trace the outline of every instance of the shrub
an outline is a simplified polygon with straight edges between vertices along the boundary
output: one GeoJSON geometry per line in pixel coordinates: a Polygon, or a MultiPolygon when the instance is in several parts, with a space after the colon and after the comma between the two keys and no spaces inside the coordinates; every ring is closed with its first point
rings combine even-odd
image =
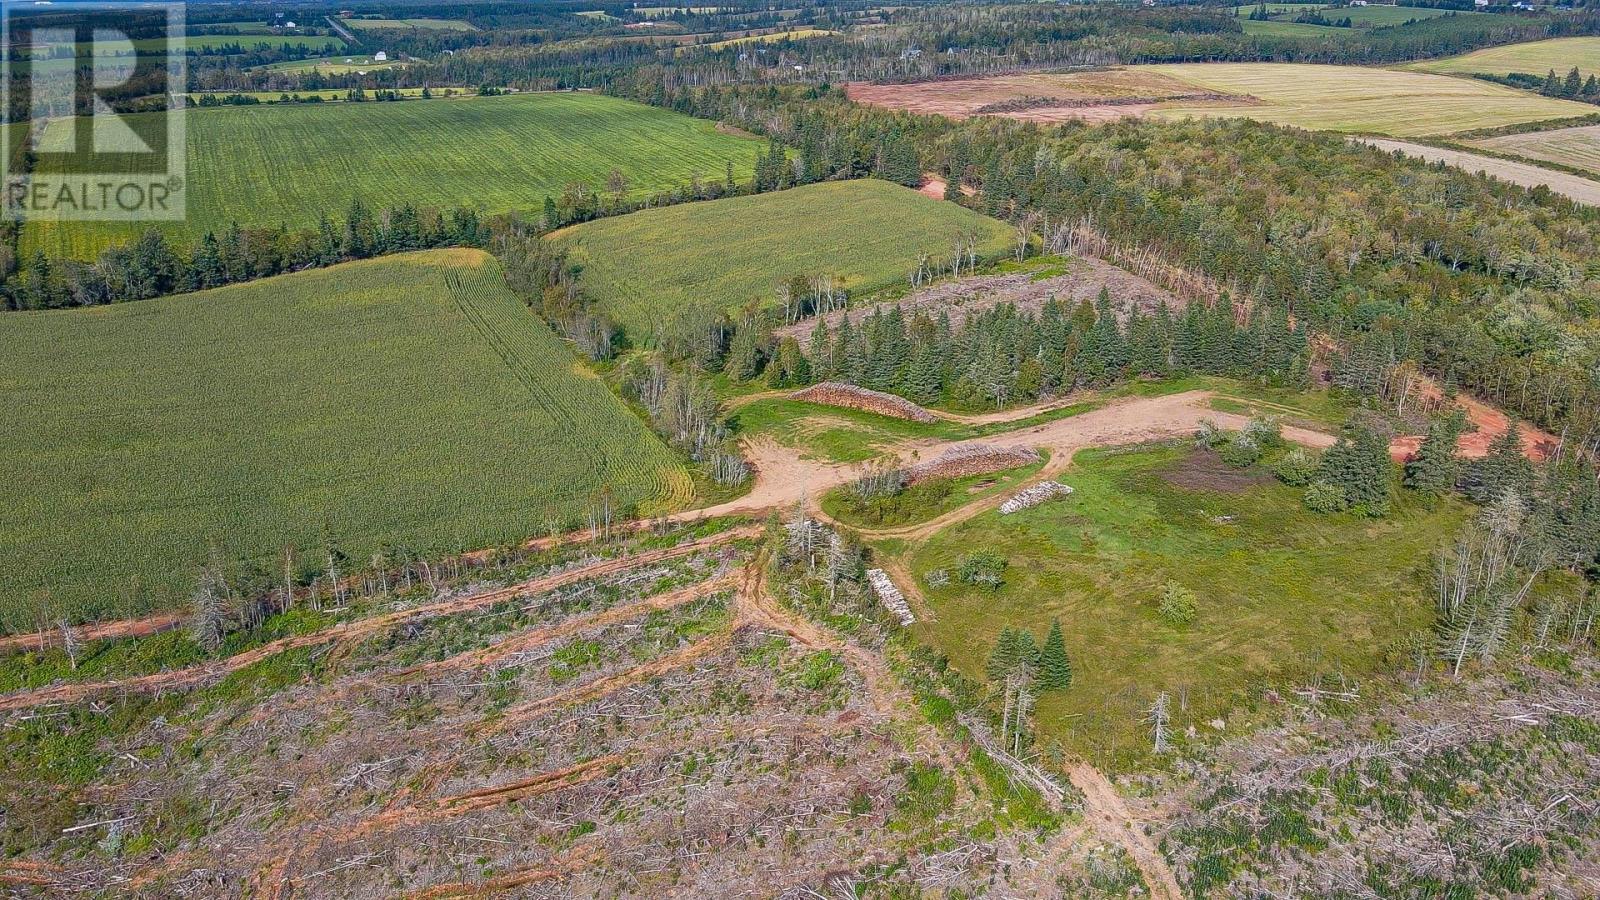
{"type": "Polygon", "coordinates": [[[1249,437],[1265,453],[1269,453],[1282,447],[1284,443],[1280,424],[1275,417],[1258,417],[1251,419],[1242,432],[1243,436],[1249,437]]]}
{"type": "Polygon", "coordinates": [[[1197,599],[1195,593],[1177,582],[1169,580],[1165,584],[1159,607],[1160,615],[1169,622],[1176,625],[1183,625],[1191,623],[1197,614],[1197,599]]]}
{"type": "Polygon", "coordinates": [[[1313,512],[1328,513],[1343,511],[1349,506],[1344,489],[1340,486],[1324,480],[1317,480],[1310,484],[1304,496],[1304,505],[1313,512]]]}
{"type": "Polygon", "coordinates": [[[1214,449],[1227,440],[1227,433],[1213,421],[1209,419],[1203,419],[1199,424],[1195,438],[1197,447],[1204,449],[1214,449]]]}
{"type": "Polygon", "coordinates": [[[1263,451],[1262,446],[1247,433],[1239,433],[1219,450],[1222,459],[1227,465],[1237,468],[1247,468],[1255,463],[1261,458],[1263,451]]]}
{"type": "Polygon", "coordinates": [[[1002,582],[1002,575],[1009,563],[1005,558],[991,551],[978,551],[963,558],[958,573],[959,580],[964,583],[974,585],[985,585],[997,590],[1002,582]]]}
{"type": "Polygon", "coordinates": [[[1302,487],[1310,484],[1319,469],[1320,461],[1316,456],[1301,448],[1295,448],[1283,456],[1272,468],[1277,478],[1289,486],[1302,487]]]}

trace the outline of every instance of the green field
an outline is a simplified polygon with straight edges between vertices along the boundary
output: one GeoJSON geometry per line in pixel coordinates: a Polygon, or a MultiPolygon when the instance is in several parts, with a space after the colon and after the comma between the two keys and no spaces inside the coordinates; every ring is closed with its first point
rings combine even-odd
{"type": "MultiPolygon", "coordinates": [[[[626,174],[636,196],[669,189],[694,177],[721,177],[730,160],[740,177],[749,177],[759,142],[720,132],[713,123],[640,104],[596,94],[563,92],[452,100],[190,110],[187,122],[189,178],[188,220],[168,232],[183,243],[237,220],[242,224],[313,226],[322,212],[338,221],[356,196],[377,208],[408,201],[426,207],[472,206],[489,213],[520,209],[537,213],[546,196],[557,196],[574,180],[600,190],[613,168],[626,174]]],[[[24,230],[25,253],[37,246],[55,254],[89,259],[109,244],[138,234],[134,226],[111,223],[33,223],[24,230]]]]}
{"type": "Polygon", "coordinates": [[[1399,137],[1440,135],[1476,129],[1586,115],[1595,109],[1587,104],[1549,98],[1485,82],[1424,73],[1346,66],[1262,63],[1200,63],[1142,67],[1214,91],[1253,96],[1262,102],[1251,104],[1186,105],[1153,111],[1153,115],[1175,118],[1191,116],[1236,116],[1315,130],[1384,134],[1399,137]]]}
{"type": "Polygon", "coordinates": [[[506,289],[495,261],[476,250],[441,250],[369,260],[193,294],[122,305],[3,316],[0,325],[9,424],[0,434],[0,478],[10,486],[0,513],[0,626],[27,627],[38,604],[83,619],[179,603],[212,543],[228,558],[248,557],[266,564],[282,546],[319,547],[324,528],[359,566],[383,543],[435,552],[503,543],[546,530],[552,521],[578,526],[602,486],[645,513],[688,501],[691,479],[672,454],[506,289]]]}
{"type": "Polygon", "coordinates": [[[748,304],[772,302],[779,284],[797,275],[834,274],[854,296],[904,281],[922,251],[947,260],[958,234],[978,235],[980,256],[1003,254],[1012,238],[1009,226],[949,202],[931,199],[907,188],[874,179],[815,184],[779,192],[667,207],[593,221],[558,231],[550,237],[572,246],[574,261],[582,265],[581,288],[637,340],[645,340],[678,317],[711,309],[734,312],[748,304]]]}
{"type": "Polygon", "coordinates": [[[1552,70],[1563,76],[1575,65],[1585,77],[1600,74],[1600,37],[1569,37],[1491,47],[1459,56],[1413,63],[1408,68],[1420,71],[1451,74],[1487,74],[1504,75],[1515,72],[1543,75],[1552,70]]]}
{"type": "Polygon", "coordinates": [[[341,21],[348,27],[359,30],[378,30],[383,29],[451,31],[464,32],[477,30],[475,26],[462,20],[430,18],[382,19],[350,18],[341,21]]]}
{"type": "Polygon", "coordinates": [[[1527,158],[1569,166],[1600,175],[1600,126],[1593,125],[1500,136],[1469,142],[1474,146],[1527,158]]]}
{"type": "Polygon", "coordinates": [[[1162,477],[1190,464],[1191,449],[1172,447],[1080,452],[1060,480],[1076,488],[1073,496],[1008,516],[989,511],[935,536],[910,561],[917,578],[940,568],[955,574],[963,557],[977,549],[992,549],[1009,560],[999,591],[953,583],[925,590],[937,619],[914,626],[922,637],[945,652],[962,672],[981,679],[989,650],[1003,625],[1025,625],[1042,639],[1053,617],[1061,619],[1076,678],[1069,691],[1045,694],[1038,706],[1040,732],[1100,761],[1127,761],[1149,747],[1142,714],[1160,690],[1183,694],[1187,708],[1174,716],[1175,731],[1194,725],[1215,735],[1206,723],[1221,716],[1235,732],[1234,708],[1264,686],[1310,673],[1343,671],[1355,677],[1378,668],[1394,640],[1431,624],[1430,554],[1466,517],[1465,506],[1451,501],[1429,511],[1411,496],[1398,496],[1393,515],[1381,520],[1307,513],[1299,491],[1265,477],[1234,492],[1182,488],[1162,477]],[[1170,625],[1156,612],[1161,589],[1171,579],[1198,594],[1198,616],[1187,626],[1170,625]]]}
{"type": "Polygon", "coordinates": [[[314,51],[339,51],[346,46],[344,40],[334,35],[321,35],[313,36],[285,34],[281,35],[211,35],[189,36],[185,38],[186,48],[192,52],[209,48],[214,48],[237,44],[246,52],[252,51],[264,44],[275,49],[291,48],[303,45],[314,51]]]}
{"type": "Polygon", "coordinates": [[[1241,19],[1241,25],[1247,35],[1323,38],[1337,38],[1350,33],[1350,29],[1290,22],[1241,19]]]}

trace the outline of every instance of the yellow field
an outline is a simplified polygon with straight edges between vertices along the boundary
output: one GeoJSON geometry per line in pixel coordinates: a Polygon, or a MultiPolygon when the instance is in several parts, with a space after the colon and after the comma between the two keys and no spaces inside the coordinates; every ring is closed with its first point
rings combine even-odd
{"type": "Polygon", "coordinates": [[[1600,126],[1585,126],[1546,131],[1509,135],[1470,142],[1475,146],[1513,154],[1531,159],[1557,163],[1600,174],[1600,126]]]}
{"type": "Polygon", "coordinates": [[[1316,130],[1383,134],[1406,137],[1449,134],[1469,130],[1584,115],[1595,111],[1591,105],[1543,97],[1486,82],[1417,72],[1325,65],[1254,63],[1156,65],[1147,68],[1213,91],[1250,95],[1260,103],[1186,106],[1155,110],[1150,114],[1168,117],[1203,116],[1235,116],[1316,130]]]}
{"type": "Polygon", "coordinates": [[[751,43],[771,43],[787,39],[800,39],[834,34],[835,32],[823,29],[809,28],[801,28],[790,31],[748,36],[709,43],[703,46],[715,48],[751,43]]]}
{"type": "Polygon", "coordinates": [[[1503,75],[1515,72],[1543,75],[1552,70],[1563,76],[1575,65],[1585,77],[1592,74],[1600,75],[1600,37],[1569,37],[1492,47],[1455,57],[1414,63],[1406,67],[1415,71],[1455,74],[1473,74],[1477,73],[1503,75]]]}

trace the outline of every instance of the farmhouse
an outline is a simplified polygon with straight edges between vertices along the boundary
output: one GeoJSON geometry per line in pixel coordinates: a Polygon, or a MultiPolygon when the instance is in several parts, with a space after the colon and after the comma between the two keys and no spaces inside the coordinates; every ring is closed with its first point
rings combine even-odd
{"type": "Polygon", "coordinates": [[[386,51],[379,50],[373,56],[373,61],[386,61],[388,58],[386,51]]]}

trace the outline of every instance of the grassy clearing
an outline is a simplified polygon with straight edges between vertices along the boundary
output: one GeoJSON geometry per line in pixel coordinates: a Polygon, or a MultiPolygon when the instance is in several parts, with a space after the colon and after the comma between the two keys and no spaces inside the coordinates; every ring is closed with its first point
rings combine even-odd
{"type": "Polygon", "coordinates": [[[995,592],[954,582],[943,588],[924,588],[938,619],[917,625],[921,637],[946,653],[961,672],[980,679],[989,650],[1003,625],[1025,625],[1042,638],[1053,618],[1061,618],[1076,675],[1072,689],[1045,695],[1038,708],[1041,734],[1104,762],[1125,764],[1141,757],[1148,746],[1141,713],[1161,689],[1184,694],[1187,706],[1174,717],[1179,730],[1223,716],[1232,728],[1235,707],[1255,702],[1262,687],[1309,671],[1363,673],[1377,668],[1392,641],[1432,620],[1427,573],[1431,551],[1466,518],[1465,507],[1451,501],[1431,510],[1409,495],[1398,497],[1392,517],[1382,520],[1312,514],[1302,507],[1300,491],[1271,481],[1234,493],[1191,491],[1165,481],[1162,470],[1184,466],[1192,453],[1186,446],[1080,452],[1063,480],[1076,488],[1074,496],[1009,516],[987,512],[934,537],[911,560],[914,573],[958,569],[962,558],[977,549],[994,549],[1010,561],[1003,586],[995,592]],[[1167,580],[1175,580],[1198,594],[1199,616],[1188,626],[1170,626],[1156,611],[1167,580]]]}
{"type": "Polygon", "coordinates": [[[0,579],[0,614],[9,628],[31,625],[30,605],[43,604],[79,619],[167,606],[180,599],[212,544],[227,558],[246,557],[266,564],[283,546],[318,547],[326,531],[359,565],[383,543],[434,552],[491,545],[545,530],[552,520],[577,525],[602,487],[645,512],[687,502],[692,481],[673,455],[505,289],[496,264],[482,252],[457,250],[389,257],[137,304],[6,316],[0,323],[0,349],[11,363],[2,379],[13,413],[0,439],[0,479],[15,487],[0,511],[0,554],[11,560],[0,579]]]}
{"type": "Polygon", "coordinates": [[[947,259],[959,234],[977,235],[980,255],[995,256],[1005,251],[1012,237],[1008,225],[951,203],[928,198],[908,188],[873,179],[812,184],[789,190],[650,210],[588,222],[553,233],[550,238],[570,245],[574,262],[583,265],[582,288],[639,343],[684,316],[700,316],[706,309],[734,312],[748,305],[772,303],[778,285],[796,275],[834,274],[854,296],[902,281],[916,264],[919,252],[947,259]]]}
{"type": "Polygon", "coordinates": [[[1412,63],[1407,68],[1418,71],[1449,74],[1487,74],[1504,75],[1515,72],[1543,75],[1552,69],[1563,76],[1575,65],[1583,75],[1600,74],[1600,37],[1568,37],[1491,47],[1458,56],[1412,63]]]}
{"type": "Polygon", "coordinates": [[[1500,136],[1471,142],[1475,146],[1521,157],[1564,165],[1600,175],[1600,126],[1578,127],[1500,136]]]}
{"type": "MultiPolygon", "coordinates": [[[[565,92],[437,101],[201,109],[188,112],[188,221],[171,226],[173,236],[186,241],[230,224],[314,226],[321,212],[339,220],[355,196],[376,208],[408,202],[427,207],[473,206],[490,213],[518,209],[537,211],[546,196],[559,196],[567,183],[580,182],[601,190],[612,169],[623,172],[636,196],[680,186],[694,176],[721,177],[730,161],[739,177],[749,177],[759,142],[719,132],[713,123],[607,96],[565,92]]],[[[138,226],[115,223],[34,223],[24,229],[24,254],[39,246],[54,253],[88,259],[110,243],[136,236],[138,226]]]]}
{"type": "Polygon", "coordinates": [[[1210,90],[1253,96],[1262,102],[1244,105],[1178,106],[1156,110],[1151,114],[1172,118],[1192,116],[1236,116],[1317,130],[1385,134],[1402,137],[1434,135],[1589,114],[1594,109],[1587,104],[1548,98],[1485,82],[1415,72],[1341,66],[1263,63],[1157,65],[1149,68],[1210,90]]]}
{"type": "Polygon", "coordinates": [[[369,56],[359,55],[335,55],[307,59],[286,61],[258,67],[258,71],[267,71],[289,73],[309,73],[314,71],[326,75],[338,75],[374,71],[397,67],[404,67],[405,63],[399,60],[390,60],[378,61],[369,56]]]}

